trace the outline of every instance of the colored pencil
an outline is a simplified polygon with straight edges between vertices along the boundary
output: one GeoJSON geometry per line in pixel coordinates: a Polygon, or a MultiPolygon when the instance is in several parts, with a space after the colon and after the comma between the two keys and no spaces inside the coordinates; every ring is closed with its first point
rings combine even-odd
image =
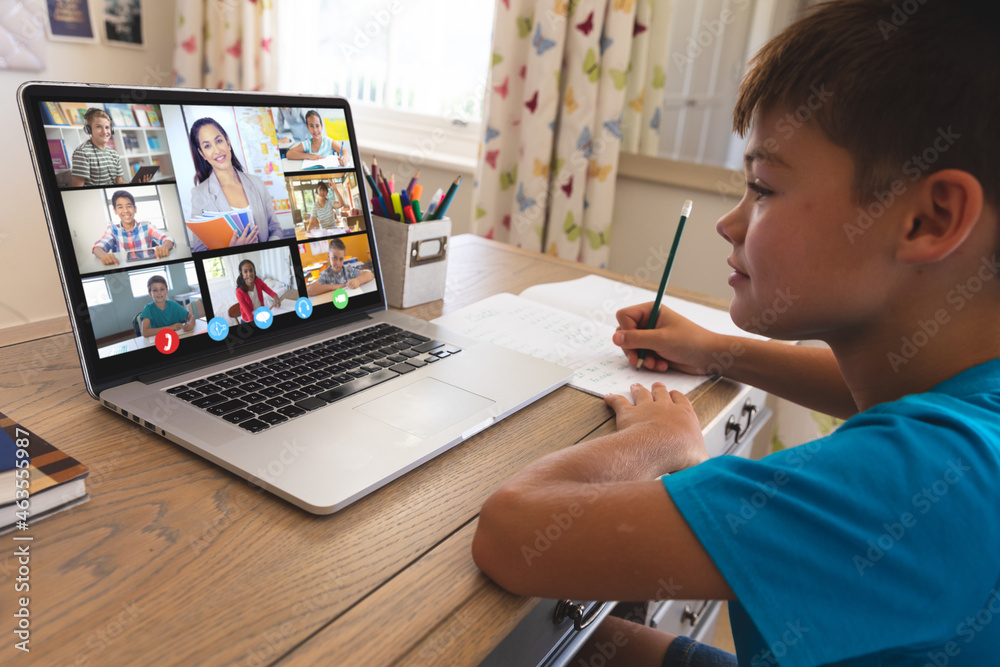
{"type": "Polygon", "coordinates": [[[436,220],[443,218],[462,181],[462,177],[459,175],[449,188],[447,193],[444,197],[439,206],[437,206],[431,219],[436,220]]]}
{"type": "MultiPolygon", "coordinates": [[[[680,220],[674,237],[672,245],[649,319],[646,326],[647,330],[655,329],[661,305],[661,301],[665,291],[685,224],[692,210],[693,204],[692,200],[686,200],[682,208],[680,220]]],[[[647,350],[642,349],[638,351],[637,369],[642,368],[647,350]]]]}

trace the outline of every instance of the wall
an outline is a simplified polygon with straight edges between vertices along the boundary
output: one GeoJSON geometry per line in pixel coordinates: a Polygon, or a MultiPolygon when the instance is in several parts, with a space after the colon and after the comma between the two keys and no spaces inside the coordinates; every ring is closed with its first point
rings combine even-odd
{"type": "Polygon", "coordinates": [[[0,328],[65,316],[67,313],[33,171],[16,99],[17,88],[27,80],[71,81],[125,84],[170,85],[174,37],[175,3],[169,0],[143,2],[146,45],[144,51],[96,44],[48,42],[47,68],[41,72],[0,71],[0,125],[11,132],[5,139],[3,177],[0,181],[0,198],[4,209],[0,229],[0,284],[19,287],[5,290],[0,300],[0,328]],[[19,288],[30,283],[31,289],[19,288]]]}
{"type": "Polygon", "coordinates": [[[717,220],[739,202],[738,198],[705,191],[659,184],[620,176],[618,177],[611,241],[610,269],[656,283],[660,280],[679,220],[681,207],[687,198],[694,202],[692,214],[686,224],[670,279],[670,286],[728,300],[732,299],[732,290],[727,281],[731,271],[726,262],[732,248],[715,230],[717,220]]]}

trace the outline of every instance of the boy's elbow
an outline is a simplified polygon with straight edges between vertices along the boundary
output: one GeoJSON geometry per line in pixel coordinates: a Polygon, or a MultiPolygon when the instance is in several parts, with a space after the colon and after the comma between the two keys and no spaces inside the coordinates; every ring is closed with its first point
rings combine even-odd
{"type": "Polygon", "coordinates": [[[500,489],[487,499],[480,512],[477,526],[472,545],[472,557],[477,567],[487,576],[502,588],[517,594],[530,594],[530,580],[520,546],[525,543],[522,527],[528,525],[521,508],[522,499],[517,492],[500,489]]]}

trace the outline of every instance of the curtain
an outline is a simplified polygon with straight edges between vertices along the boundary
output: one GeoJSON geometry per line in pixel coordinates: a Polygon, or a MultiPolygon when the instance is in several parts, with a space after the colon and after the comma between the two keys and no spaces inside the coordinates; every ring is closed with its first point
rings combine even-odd
{"type": "Polygon", "coordinates": [[[624,136],[633,136],[656,152],[659,128],[655,90],[662,92],[667,56],[665,41],[671,0],[554,0],[501,0],[497,3],[485,135],[481,144],[475,195],[477,233],[522,247],[603,267],[607,265],[619,150],[624,136]],[[625,108],[639,111],[625,115],[625,108]]]}
{"type": "Polygon", "coordinates": [[[174,86],[248,90],[276,90],[277,63],[274,56],[275,14],[272,0],[177,0],[176,39],[174,54],[174,86]]]}

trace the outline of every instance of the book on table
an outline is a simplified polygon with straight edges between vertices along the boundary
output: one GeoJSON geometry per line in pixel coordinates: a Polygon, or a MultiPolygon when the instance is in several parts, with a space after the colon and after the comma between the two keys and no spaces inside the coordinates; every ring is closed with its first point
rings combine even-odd
{"type": "MultiPolygon", "coordinates": [[[[594,275],[574,280],[533,286],[516,295],[505,293],[495,295],[437,318],[433,322],[477,339],[489,342],[569,367],[576,372],[569,385],[597,396],[616,393],[628,396],[633,383],[648,385],[657,381],[663,382],[668,389],[689,392],[709,378],[671,371],[663,373],[637,369],[629,365],[621,349],[611,341],[617,326],[616,312],[625,307],[655,300],[656,292],[594,275]]],[[[720,333],[760,339],[765,338],[741,330],[732,321],[728,312],[665,295],[661,304],[707,329],[720,333]]]]}
{"type": "Polygon", "coordinates": [[[30,526],[36,521],[84,502],[88,499],[85,483],[89,468],[0,412],[0,498],[0,534],[13,530],[22,524],[30,526]],[[20,449],[28,454],[19,454],[20,449]]]}

